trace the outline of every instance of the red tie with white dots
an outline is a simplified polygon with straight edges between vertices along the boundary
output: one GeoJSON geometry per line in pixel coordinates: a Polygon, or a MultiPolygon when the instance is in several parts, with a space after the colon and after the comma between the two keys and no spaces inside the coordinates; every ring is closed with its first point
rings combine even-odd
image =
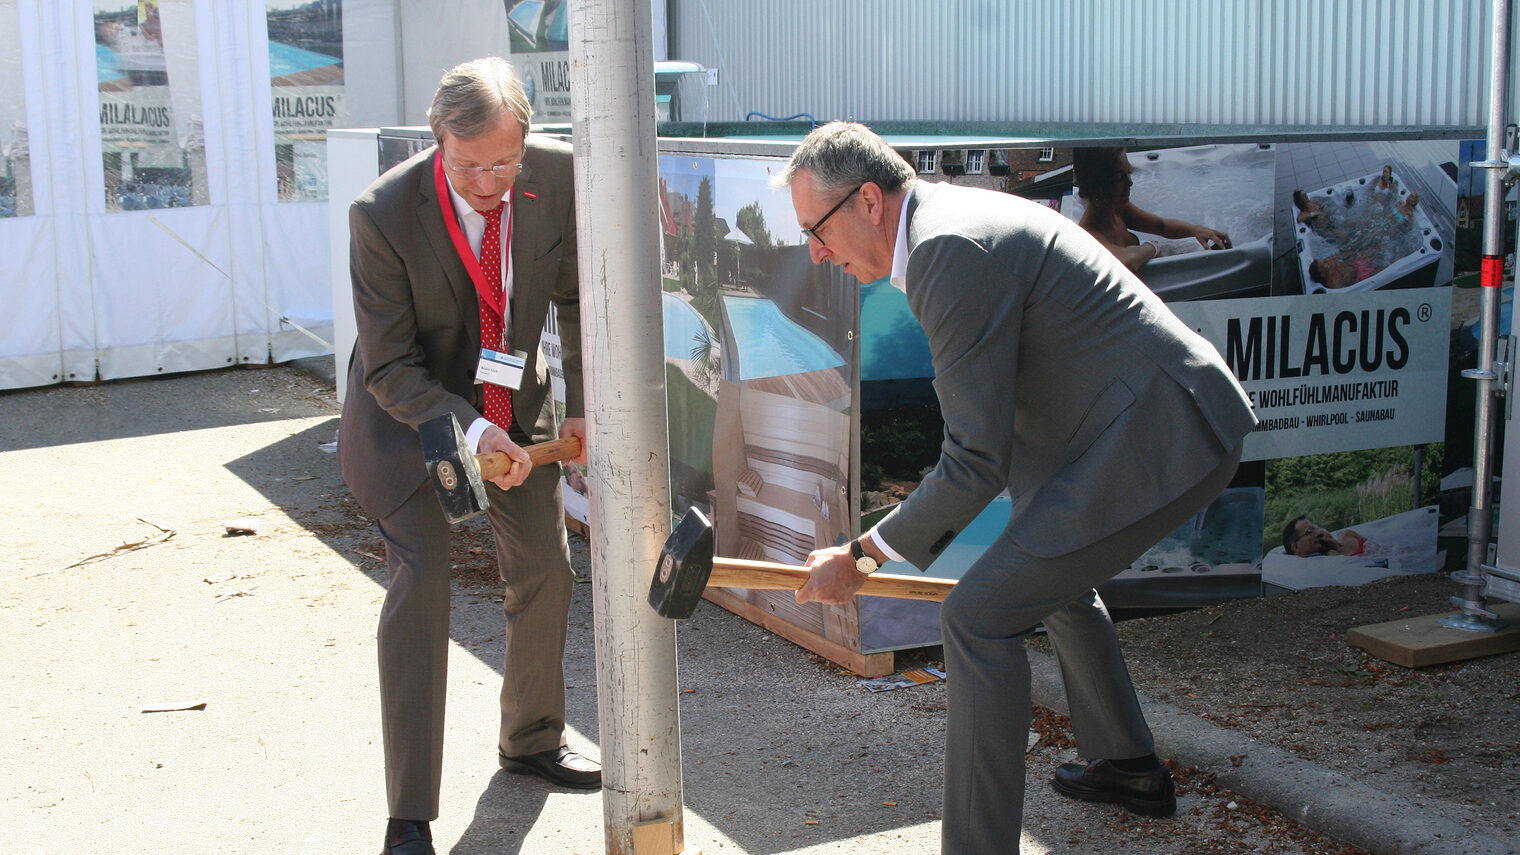
{"type": "MultiPolygon", "coordinates": [[[[503,251],[501,235],[502,216],[505,207],[504,203],[485,213],[486,227],[482,238],[479,259],[485,282],[499,303],[503,305],[501,261],[503,251]]],[[[505,430],[510,430],[513,417],[511,389],[487,382],[483,387],[484,416],[489,421],[505,430]]],[[[503,334],[503,317],[494,311],[486,300],[480,299],[480,321],[482,346],[495,350],[506,350],[507,342],[503,334]]]]}

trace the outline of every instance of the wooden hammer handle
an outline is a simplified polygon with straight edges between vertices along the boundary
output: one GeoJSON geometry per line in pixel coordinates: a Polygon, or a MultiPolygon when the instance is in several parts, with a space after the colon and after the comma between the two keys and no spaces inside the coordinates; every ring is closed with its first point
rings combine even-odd
{"type": "MultiPolygon", "coordinates": [[[[565,438],[524,446],[533,465],[538,466],[547,463],[573,459],[580,454],[581,446],[579,438],[574,435],[565,438]]],[[[510,471],[513,462],[509,456],[503,452],[491,452],[475,457],[483,479],[489,481],[510,471]]]]}
{"type": "MultiPolygon", "coordinates": [[[[803,568],[775,563],[724,558],[715,558],[708,586],[771,590],[797,590],[808,580],[809,572],[803,568]]],[[[954,580],[930,577],[893,575],[878,572],[869,575],[857,594],[934,601],[943,601],[954,587],[954,580]]]]}

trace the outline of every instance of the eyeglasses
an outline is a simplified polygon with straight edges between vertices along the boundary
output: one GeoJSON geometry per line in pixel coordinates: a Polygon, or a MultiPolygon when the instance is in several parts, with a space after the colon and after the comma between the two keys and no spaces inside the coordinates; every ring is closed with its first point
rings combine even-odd
{"type": "Polygon", "coordinates": [[[1313,538],[1317,540],[1321,530],[1317,527],[1311,527],[1301,533],[1296,537],[1292,541],[1295,547],[1302,543],[1307,538],[1313,538]]]}
{"type": "Polygon", "coordinates": [[[446,164],[447,169],[461,179],[467,181],[473,181],[488,173],[498,179],[513,179],[523,170],[523,163],[500,164],[488,167],[476,166],[461,166],[446,164]]]}
{"type": "Polygon", "coordinates": [[[826,213],[811,227],[801,229],[802,234],[806,237],[817,241],[820,246],[826,246],[825,240],[818,234],[818,230],[857,192],[865,185],[861,184],[856,186],[826,213]]]}

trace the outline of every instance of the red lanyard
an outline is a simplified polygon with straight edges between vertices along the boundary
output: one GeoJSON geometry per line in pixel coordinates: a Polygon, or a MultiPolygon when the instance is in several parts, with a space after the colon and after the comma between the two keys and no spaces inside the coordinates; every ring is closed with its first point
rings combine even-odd
{"type": "MultiPolygon", "coordinates": [[[[498,281],[495,288],[488,287],[476,253],[472,251],[457,219],[443,165],[440,150],[434,156],[435,183],[442,216],[456,250],[482,299],[500,316],[505,318],[503,300],[504,290],[498,281]]],[[[513,223],[512,211],[515,206],[508,206],[504,246],[510,249],[513,223]]],[[[503,264],[503,275],[508,270],[509,261],[503,264]]],[[[503,247],[497,247],[494,251],[501,252],[503,247]]]]}

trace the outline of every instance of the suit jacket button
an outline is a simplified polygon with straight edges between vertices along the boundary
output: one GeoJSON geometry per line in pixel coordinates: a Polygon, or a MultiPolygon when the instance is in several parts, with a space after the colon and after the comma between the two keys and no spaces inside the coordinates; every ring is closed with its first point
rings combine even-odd
{"type": "Polygon", "coordinates": [[[929,549],[930,554],[937,554],[943,550],[954,538],[955,534],[953,531],[946,531],[929,549]]]}

